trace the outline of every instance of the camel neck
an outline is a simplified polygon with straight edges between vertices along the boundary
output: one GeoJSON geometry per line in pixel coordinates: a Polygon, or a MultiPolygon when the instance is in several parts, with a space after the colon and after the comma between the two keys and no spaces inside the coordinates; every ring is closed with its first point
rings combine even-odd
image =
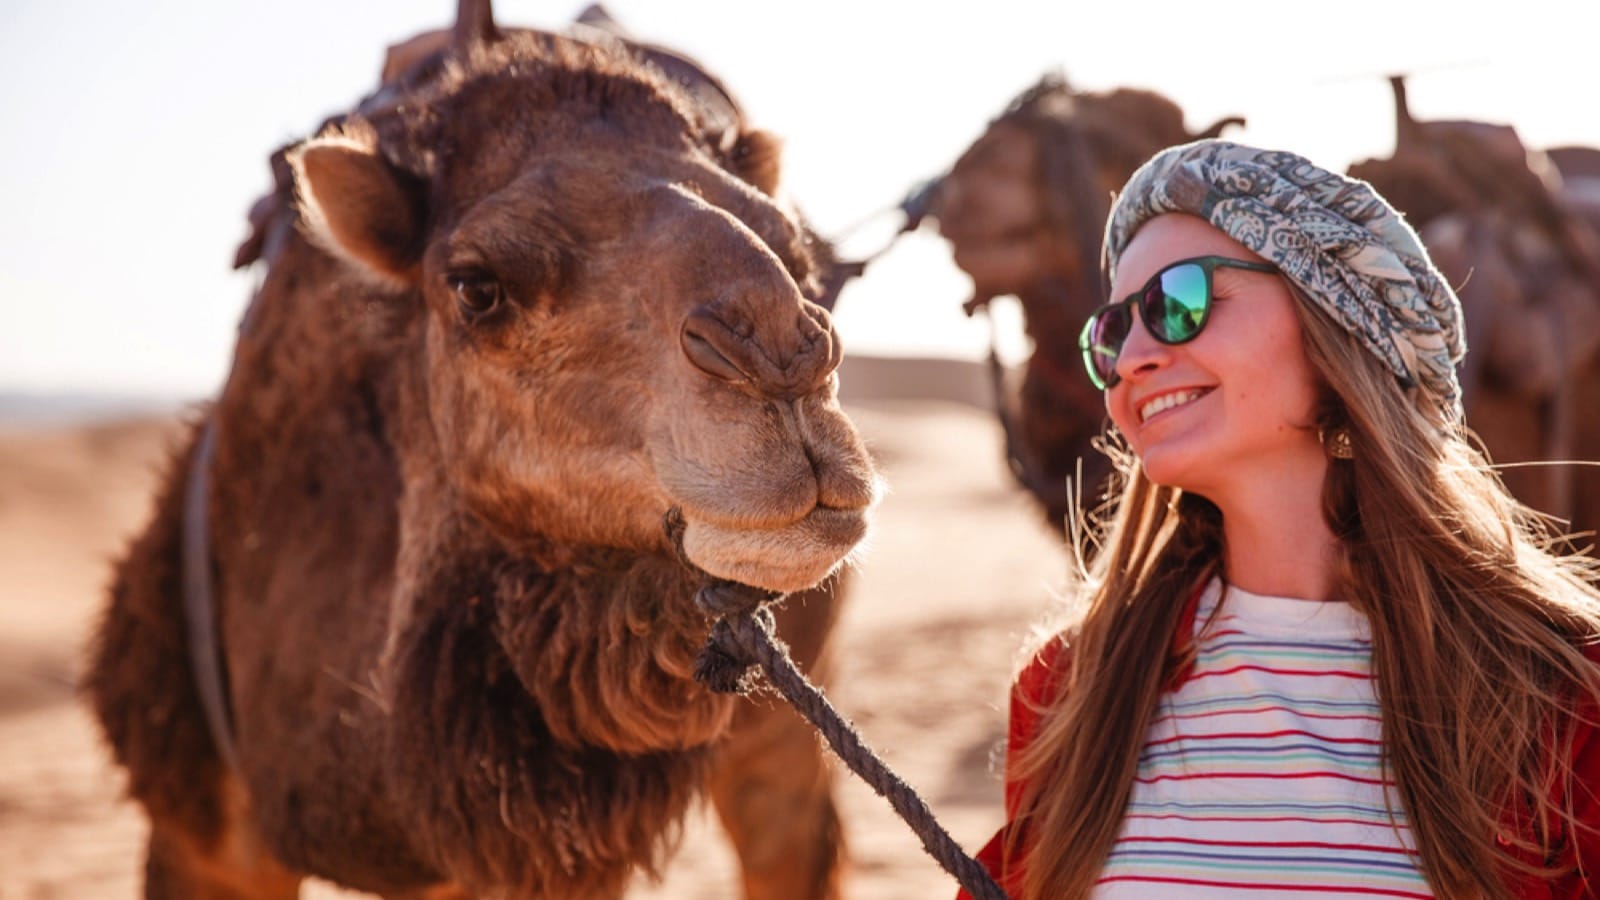
{"type": "Polygon", "coordinates": [[[1016,296],[1023,307],[1025,330],[1035,346],[1035,355],[1045,355],[1062,366],[1081,370],[1077,341],[1078,335],[1088,314],[1100,299],[1078,297],[1081,292],[1061,278],[1052,276],[1038,281],[1016,296]]]}

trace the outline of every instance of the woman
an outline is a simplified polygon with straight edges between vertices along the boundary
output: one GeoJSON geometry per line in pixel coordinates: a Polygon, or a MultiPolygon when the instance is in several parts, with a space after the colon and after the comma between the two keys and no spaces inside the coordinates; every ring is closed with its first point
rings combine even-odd
{"type": "Polygon", "coordinates": [[[1081,338],[1090,375],[1104,389],[1125,488],[1100,531],[1076,620],[1037,654],[1014,688],[1006,777],[1008,824],[979,856],[1015,898],[1337,895],[1480,897],[1589,896],[1600,882],[1600,650],[1600,598],[1585,560],[1555,552],[1544,524],[1507,494],[1463,430],[1455,366],[1464,352],[1459,304],[1409,227],[1367,184],[1325,171],[1294,155],[1205,140],[1163,151],[1133,175],[1114,207],[1103,248],[1115,300],[1092,317],[1081,338]]]}

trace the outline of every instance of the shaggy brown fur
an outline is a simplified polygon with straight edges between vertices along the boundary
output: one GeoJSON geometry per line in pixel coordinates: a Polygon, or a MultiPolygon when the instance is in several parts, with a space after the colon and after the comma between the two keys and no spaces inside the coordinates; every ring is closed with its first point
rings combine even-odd
{"type": "MultiPolygon", "coordinates": [[[[270,264],[242,327],[232,372],[209,417],[217,431],[208,531],[240,770],[225,767],[207,730],[185,654],[179,568],[184,479],[193,445],[175,456],[152,521],[119,565],[86,686],[110,743],[153,822],[146,892],[149,897],[292,897],[305,873],[398,898],[432,890],[516,897],[616,897],[633,868],[657,865],[687,804],[707,785],[742,854],[751,897],[823,897],[837,892],[838,830],[817,743],[793,715],[766,716],[704,691],[689,675],[707,624],[691,603],[695,584],[666,543],[660,521],[670,506],[684,511],[684,551],[701,570],[776,590],[795,590],[824,578],[859,540],[876,487],[869,460],[835,400],[836,335],[806,293],[817,291],[817,267],[805,229],[760,189],[776,183],[770,138],[709,130],[693,104],[626,50],[486,27],[497,43],[465,42],[402,91],[381,93],[280,158],[299,194],[299,225],[280,194],[257,209],[255,243],[240,252],[270,264]],[[746,736],[725,741],[734,718],[746,736]]],[[[829,594],[780,616],[800,657],[820,661],[834,608],[829,594]]]]}
{"type": "Polygon", "coordinates": [[[1104,431],[1104,402],[1083,373],[1076,339],[1088,314],[1105,299],[1099,277],[1099,245],[1112,195],[1142,162],[1165,147],[1213,135],[1242,120],[1228,117],[1195,134],[1186,130],[1181,109],[1165,97],[1143,90],[1120,89],[1105,93],[1077,93],[1059,76],[1048,76],[1014,100],[955,164],[937,187],[931,210],[959,265],[974,281],[970,310],[1004,294],[1018,296],[1035,350],[1025,369],[1015,412],[1020,439],[1012,469],[1041,503],[1051,524],[1061,528],[1068,510],[1066,481],[1082,460],[1086,503],[1098,497],[1111,466],[1091,442],[1104,431]]]}
{"type": "Polygon", "coordinates": [[[1420,232],[1436,263],[1459,292],[1464,308],[1469,350],[1461,372],[1467,419],[1496,463],[1511,464],[1501,472],[1506,485],[1523,503],[1567,521],[1580,533],[1600,528],[1600,473],[1591,466],[1518,467],[1533,460],[1600,460],[1600,409],[1592,400],[1600,388],[1600,204],[1593,203],[1593,180],[1584,170],[1598,155],[1571,147],[1549,158],[1526,147],[1511,127],[1471,121],[1416,121],[1407,109],[1403,78],[1394,78],[1398,140],[1392,156],[1352,164],[1350,174],[1368,181],[1390,198],[1420,232]],[[1552,161],[1567,160],[1571,172],[1563,173],[1552,161]]]}

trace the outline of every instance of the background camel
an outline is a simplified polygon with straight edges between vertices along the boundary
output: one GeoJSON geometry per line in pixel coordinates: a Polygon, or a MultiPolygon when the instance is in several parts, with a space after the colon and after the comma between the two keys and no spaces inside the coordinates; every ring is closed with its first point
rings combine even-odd
{"type": "Polygon", "coordinates": [[[933,188],[928,210],[952,248],[955,262],[973,281],[974,294],[966,306],[969,313],[1006,294],[1019,298],[1033,348],[1016,389],[996,399],[1005,426],[1007,459],[1016,478],[1039,501],[1051,525],[1062,529],[1068,509],[1068,477],[1084,487],[1083,504],[1091,508],[1102,498],[1110,462],[1091,445],[1104,432],[1104,402],[1083,373],[1076,337],[1089,313],[1103,301],[1098,252],[1111,197],[1142,162],[1164,147],[1220,134],[1226,126],[1244,121],[1232,116],[1191,134],[1178,105],[1151,91],[1124,89],[1103,93],[1077,92],[1061,77],[1049,75],[1011,102],[933,188]]]}
{"type": "MultiPolygon", "coordinates": [[[[1396,146],[1391,156],[1352,164],[1350,174],[1368,180],[1394,201],[1418,230],[1438,266],[1457,289],[1465,310],[1469,351],[1461,370],[1466,415],[1511,491],[1524,502],[1571,525],[1580,534],[1600,528],[1600,470],[1582,462],[1600,460],[1600,407],[1592,399],[1600,389],[1600,253],[1599,152],[1571,147],[1547,154],[1526,147],[1511,127],[1471,121],[1416,121],[1407,108],[1403,78],[1392,78],[1396,108],[1396,146]]],[[[1578,540],[1580,546],[1594,542],[1591,534],[1578,540]]]]}
{"type": "MultiPolygon", "coordinates": [[[[669,508],[686,520],[680,551],[704,573],[789,592],[827,577],[862,536],[876,489],[871,463],[836,401],[837,338],[819,306],[824,273],[807,230],[773,200],[777,161],[771,138],[728,121],[622,43],[496,29],[486,7],[464,3],[446,59],[431,51],[396,69],[384,89],[277,160],[299,203],[267,197],[240,260],[264,259],[267,274],[244,319],[228,384],[169,467],[153,519],[119,565],[86,685],[108,740],[152,822],[145,887],[148,897],[290,897],[307,873],[387,896],[618,896],[633,868],[656,866],[685,807],[705,784],[735,835],[751,897],[829,897],[837,891],[837,825],[814,738],[759,716],[767,731],[726,746],[735,701],[707,693],[688,676],[707,624],[691,603],[698,577],[681,563],[661,528],[669,508]],[[209,726],[185,647],[183,555],[202,547],[213,587],[229,720],[209,726]]],[[[796,642],[814,656],[832,609],[823,603],[796,642]]]]}

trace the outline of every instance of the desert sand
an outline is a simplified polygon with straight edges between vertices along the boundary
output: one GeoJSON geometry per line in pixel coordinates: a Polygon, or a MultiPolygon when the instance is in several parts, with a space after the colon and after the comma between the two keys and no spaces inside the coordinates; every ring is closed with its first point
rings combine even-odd
{"type": "MultiPolygon", "coordinates": [[[[1011,484],[1000,459],[1000,431],[984,404],[988,389],[980,368],[959,362],[849,359],[842,375],[844,404],[868,441],[888,483],[870,545],[860,560],[835,645],[838,671],[827,694],[885,760],[921,793],[952,835],[971,851],[982,845],[1002,819],[996,753],[1004,732],[1006,689],[1031,628],[1052,610],[1067,569],[1067,557],[1026,496],[1011,484]]],[[[145,818],[123,795],[123,783],[74,687],[83,667],[84,647],[103,597],[110,562],[147,515],[155,472],[180,428],[178,414],[49,426],[0,425],[0,676],[0,899],[9,900],[98,900],[139,897],[145,818]]],[[[952,896],[956,888],[887,804],[839,766],[838,784],[851,851],[846,896],[878,900],[952,896]]],[[[658,884],[639,879],[628,895],[639,900],[738,898],[734,860],[711,815],[697,809],[687,821],[681,849],[658,884]]],[[[312,881],[302,895],[311,898],[364,897],[312,881]]]]}

